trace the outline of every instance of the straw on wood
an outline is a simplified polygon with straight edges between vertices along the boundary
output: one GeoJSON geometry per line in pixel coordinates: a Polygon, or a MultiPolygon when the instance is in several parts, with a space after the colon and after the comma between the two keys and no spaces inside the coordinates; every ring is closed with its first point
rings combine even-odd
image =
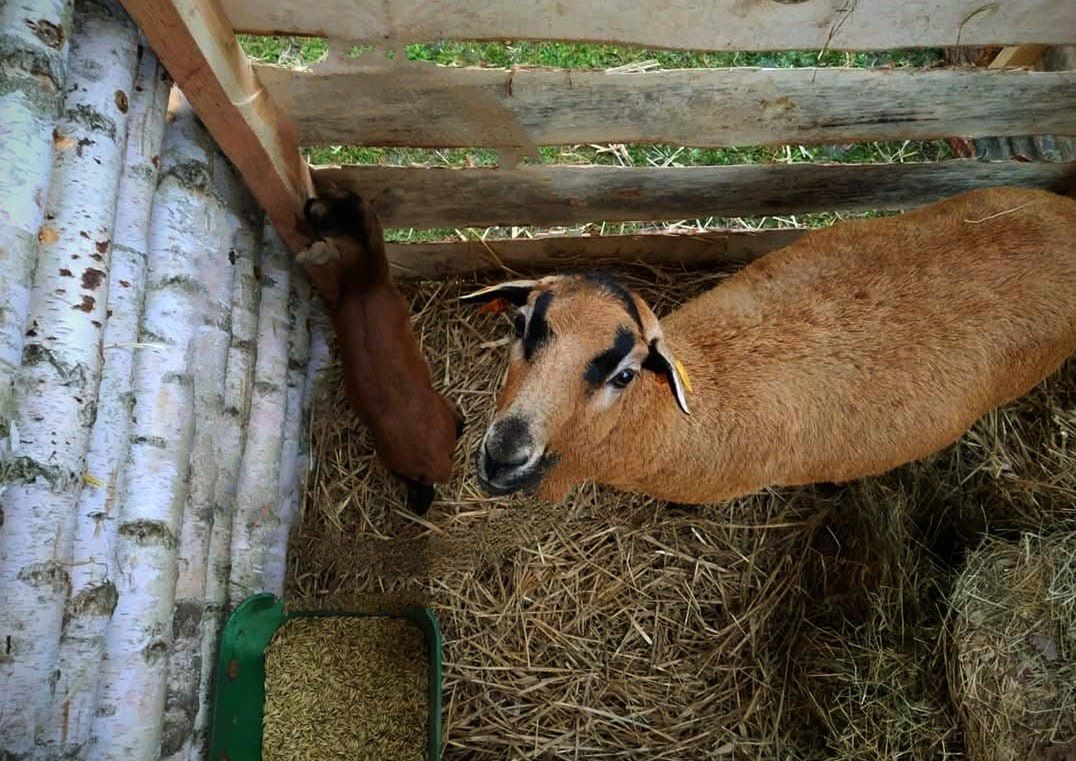
{"type": "MultiPolygon", "coordinates": [[[[315,400],[312,467],[299,526],[292,537],[287,594],[294,605],[364,609],[426,603],[437,611],[445,634],[444,725],[445,758],[564,758],[937,759],[963,752],[964,736],[946,687],[943,601],[969,548],[985,533],[1045,525],[1076,527],[1076,362],[1022,400],[988,415],[959,444],[926,461],[834,490],[785,488],[714,506],[685,508],[585,485],[556,506],[524,498],[488,499],[477,489],[470,458],[489,418],[504,369],[511,328],[506,316],[481,315],[455,301],[475,283],[445,281],[406,285],[419,337],[438,385],[464,412],[468,426],[457,457],[457,474],[422,520],[403,508],[403,491],[376,461],[364,429],[350,414],[336,368],[315,400]]],[[[623,274],[662,314],[727,274],[638,269],[623,274]]]]}

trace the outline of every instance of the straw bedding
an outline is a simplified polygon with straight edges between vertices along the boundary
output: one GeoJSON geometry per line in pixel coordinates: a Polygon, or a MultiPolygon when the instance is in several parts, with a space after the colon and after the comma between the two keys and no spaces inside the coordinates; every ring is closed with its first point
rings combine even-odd
{"type": "Polygon", "coordinates": [[[1014,542],[990,541],[971,556],[952,594],[955,617],[954,634],[955,699],[965,720],[967,744],[971,757],[985,761],[1019,761],[1037,758],[1071,761],[1076,758],[1076,533],[1061,533],[1045,538],[1029,534],[1014,542]]]}
{"type": "MultiPolygon", "coordinates": [[[[312,446],[315,456],[301,521],[291,539],[288,594],[293,603],[316,607],[432,605],[445,633],[445,758],[936,759],[963,755],[966,737],[946,679],[950,642],[948,596],[967,553],[985,536],[1076,529],[1076,362],[1029,396],[983,420],[962,442],[936,457],[883,476],[828,491],[815,487],[772,491],[718,506],[684,508],[586,485],[558,505],[483,497],[474,482],[470,457],[488,419],[506,362],[507,317],[477,314],[454,299],[475,284],[450,281],[404,285],[436,382],[464,411],[469,424],[458,457],[458,472],[424,520],[402,508],[403,493],[375,460],[364,430],[350,416],[337,372],[330,373],[316,404],[312,446]]],[[[618,272],[649,299],[659,315],[719,281],[725,274],[638,270],[618,272]]]]}

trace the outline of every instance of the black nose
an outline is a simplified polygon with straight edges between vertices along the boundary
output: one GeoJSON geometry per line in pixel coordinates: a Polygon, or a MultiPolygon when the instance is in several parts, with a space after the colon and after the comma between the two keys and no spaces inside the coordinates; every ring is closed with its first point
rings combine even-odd
{"type": "Polygon", "coordinates": [[[492,480],[525,464],[531,459],[534,449],[534,440],[526,423],[518,417],[510,417],[495,423],[485,438],[483,464],[484,474],[488,480],[492,480]]]}

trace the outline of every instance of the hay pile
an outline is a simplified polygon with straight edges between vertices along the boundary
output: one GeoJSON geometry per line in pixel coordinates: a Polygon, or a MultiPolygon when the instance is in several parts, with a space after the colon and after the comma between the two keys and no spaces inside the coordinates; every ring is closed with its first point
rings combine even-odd
{"type": "Polygon", "coordinates": [[[382,617],[329,616],[292,619],[277,631],[267,648],[262,758],[266,761],[324,761],[328,759],[364,759],[368,761],[421,761],[426,757],[429,702],[427,657],[423,632],[409,620],[382,617]]]}
{"type": "MultiPolygon", "coordinates": [[[[480,315],[454,298],[474,286],[451,281],[406,286],[436,382],[463,410],[469,423],[458,458],[458,474],[423,521],[402,508],[403,492],[374,460],[364,430],[352,420],[335,375],[317,404],[312,442],[316,457],[301,523],[292,537],[287,595],[302,606],[432,605],[445,633],[445,758],[934,759],[961,754],[965,742],[946,682],[946,596],[965,555],[985,533],[1076,526],[1076,363],[1017,405],[989,416],[959,445],[927,462],[830,492],[811,487],[768,492],[716,507],[682,508],[588,486],[554,507],[523,498],[487,499],[474,484],[470,455],[483,432],[506,364],[507,317],[480,315]]],[[[650,300],[660,315],[724,275],[645,270],[619,273],[650,300]]]]}
{"type": "Polygon", "coordinates": [[[991,540],[971,556],[952,593],[955,618],[954,637],[955,699],[963,716],[969,756],[981,761],[1020,761],[1039,758],[1060,761],[1076,760],[1076,533],[1047,536],[1026,535],[1017,542],[991,540]]]}

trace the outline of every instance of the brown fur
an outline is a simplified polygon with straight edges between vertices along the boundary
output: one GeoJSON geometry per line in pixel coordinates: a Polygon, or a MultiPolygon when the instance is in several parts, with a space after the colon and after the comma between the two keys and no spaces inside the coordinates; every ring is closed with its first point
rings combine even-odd
{"type": "Polygon", "coordinates": [[[702,503],[724,500],[771,486],[843,481],[878,474],[953,444],[982,414],[1031,390],[1076,350],[1076,201],[1041,191],[999,188],[967,193],[898,217],[849,222],[807,234],[791,246],[768,255],[666,317],[661,324],[667,345],[686,368],[694,390],[687,395],[691,415],[679,411],[664,377],[644,370],[607,409],[581,378],[588,359],[610,346],[618,325],[632,326],[626,309],[611,295],[577,278],[542,280],[534,291],[554,291],[547,321],[556,337],[527,364],[516,347],[498,404],[498,418],[508,411],[532,420],[547,451],[560,457],[538,488],[543,499],[558,500],[576,483],[587,479],[677,502],[702,503]]]}
{"type": "MultiPolygon", "coordinates": [[[[360,419],[370,430],[378,456],[393,473],[424,486],[450,481],[459,422],[455,409],[433,388],[430,370],[412,331],[409,305],[391,281],[380,224],[371,206],[354,196],[314,202],[324,207],[308,207],[308,223],[326,238],[338,258],[320,266],[319,289],[328,289],[348,397],[360,419]],[[345,229],[349,216],[357,229],[345,229]]],[[[426,490],[427,499],[412,507],[425,511],[433,492],[426,490]]]]}

